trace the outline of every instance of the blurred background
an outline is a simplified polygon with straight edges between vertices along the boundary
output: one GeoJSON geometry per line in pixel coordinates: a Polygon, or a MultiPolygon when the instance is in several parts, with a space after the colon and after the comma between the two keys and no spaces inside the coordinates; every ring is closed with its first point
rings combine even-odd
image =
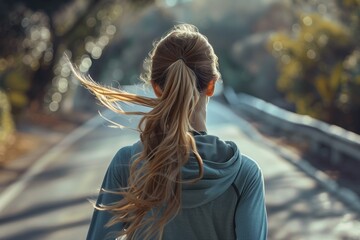
{"type": "Polygon", "coordinates": [[[72,0],[44,2],[40,0],[23,1],[15,0],[0,2],[0,118],[0,162],[12,157],[10,151],[27,151],[19,138],[27,138],[26,125],[31,124],[61,127],[54,122],[61,121],[66,129],[86,118],[85,112],[94,108],[88,101],[89,95],[79,87],[77,82],[70,78],[70,69],[64,64],[66,53],[83,73],[89,73],[96,81],[112,86],[137,83],[144,59],[152,46],[152,42],[177,23],[193,23],[209,38],[218,55],[224,85],[232,88],[237,92],[247,93],[294,112],[307,115],[354,132],[360,133],[360,53],[359,0],[275,0],[235,1],[148,0],[120,1],[110,0],[95,1],[87,0],[72,0]],[[25,130],[23,136],[19,130],[25,130]]]}
{"type": "MultiPolygon", "coordinates": [[[[1,0],[0,5],[0,165],[2,166],[56,143],[79,125],[97,114],[98,106],[94,104],[93,97],[72,78],[69,67],[66,63],[66,55],[85,74],[90,74],[94,80],[106,85],[119,86],[139,83],[139,76],[143,68],[143,61],[152,47],[152,42],[160,37],[174,25],[180,23],[191,23],[197,26],[208,38],[218,55],[224,88],[232,89],[236,94],[245,93],[291,112],[312,117],[330,125],[335,125],[356,135],[360,132],[360,0],[230,0],[226,1],[208,0],[73,0],[52,1],[32,0],[1,0]]],[[[348,182],[359,193],[358,180],[354,174],[348,182]]],[[[335,179],[340,175],[330,166],[327,173],[335,179]]],[[[8,177],[15,179],[18,173],[7,173],[8,177]]]]}

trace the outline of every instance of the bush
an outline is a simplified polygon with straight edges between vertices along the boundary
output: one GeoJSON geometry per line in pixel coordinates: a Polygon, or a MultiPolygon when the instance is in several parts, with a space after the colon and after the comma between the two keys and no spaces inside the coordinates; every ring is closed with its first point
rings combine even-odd
{"type": "Polygon", "coordinates": [[[7,96],[1,89],[0,91],[0,158],[2,161],[6,150],[12,142],[13,136],[15,129],[14,123],[12,118],[11,109],[7,96]]]}

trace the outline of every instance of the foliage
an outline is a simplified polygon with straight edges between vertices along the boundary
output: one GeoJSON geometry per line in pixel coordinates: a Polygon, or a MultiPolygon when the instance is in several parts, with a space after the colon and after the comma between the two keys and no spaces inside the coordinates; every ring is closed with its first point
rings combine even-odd
{"type": "Polygon", "coordinates": [[[116,28],[112,23],[119,20],[125,3],[129,2],[137,10],[154,1],[150,0],[139,0],[135,1],[117,0],[90,0],[86,1],[76,0],[51,1],[45,3],[41,0],[24,1],[20,0],[2,0],[0,4],[0,36],[0,94],[0,156],[6,149],[7,144],[12,138],[12,133],[15,127],[13,119],[20,116],[23,111],[27,108],[37,111],[42,111],[44,106],[49,110],[54,112],[59,110],[60,103],[71,86],[68,78],[70,73],[69,69],[63,68],[64,62],[64,52],[73,57],[74,61],[80,61],[80,70],[87,71],[90,67],[93,60],[100,58],[101,53],[116,32],[116,28]]]}
{"type": "MultiPolygon", "coordinates": [[[[77,0],[54,1],[45,4],[40,0],[27,1],[19,0],[5,0],[0,2],[0,19],[2,23],[0,27],[0,35],[5,37],[0,38],[0,89],[4,90],[7,95],[15,115],[30,106],[32,109],[41,110],[45,100],[49,104],[53,103],[51,110],[59,109],[53,100],[61,100],[71,86],[67,79],[68,71],[60,69],[59,64],[63,57],[63,53],[67,52],[75,60],[85,60],[87,70],[91,65],[91,60],[100,58],[102,50],[108,43],[116,29],[112,22],[117,21],[122,11],[122,6],[128,1],[122,0],[104,0],[100,1],[90,0],[85,2],[77,0]]],[[[153,2],[152,0],[138,0],[131,2],[131,6],[139,9],[153,2]]]]}
{"type": "MultiPolygon", "coordinates": [[[[360,131],[360,127],[357,120],[360,110],[360,80],[359,66],[360,53],[356,41],[359,36],[359,30],[354,31],[353,24],[359,24],[353,22],[357,13],[348,22],[331,19],[314,12],[299,14],[299,20],[297,24],[294,24],[292,33],[277,33],[272,36],[269,42],[268,47],[273,54],[278,60],[280,74],[277,83],[278,89],[285,93],[287,100],[295,104],[297,112],[310,115],[328,122],[339,125],[354,131],[360,131]]],[[[358,1],[349,1],[342,2],[349,8],[349,4],[358,4],[358,1]]],[[[360,10],[355,6],[355,12],[360,10]]]]}
{"type": "Polygon", "coordinates": [[[11,107],[8,100],[6,95],[4,92],[0,91],[0,158],[4,153],[6,149],[6,147],[12,142],[8,140],[10,140],[14,132],[14,123],[11,116],[11,107]]]}
{"type": "MultiPolygon", "coordinates": [[[[41,101],[46,88],[47,82],[51,82],[51,75],[53,64],[56,60],[54,56],[57,50],[57,45],[55,42],[59,36],[55,33],[55,29],[52,21],[55,13],[56,9],[61,9],[71,1],[52,2],[51,4],[40,4],[40,1],[13,1],[5,0],[0,3],[1,7],[0,14],[2,22],[2,28],[0,28],[0,34],[7,37],[1,38],[0,51],[2,54],[0,58],[0,88],[4,89],[9,99],[14,114],[17,115],[32,102],[41,101]]],[[[41,102],[36,105],[40,106],[41,102]]]]}

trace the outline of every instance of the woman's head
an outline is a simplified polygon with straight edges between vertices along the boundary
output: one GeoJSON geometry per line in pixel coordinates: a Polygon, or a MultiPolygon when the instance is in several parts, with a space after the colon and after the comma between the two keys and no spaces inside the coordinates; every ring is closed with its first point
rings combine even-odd
{"type": "MultiPolygon", "coordinates": [[[[148,69],[143,76],[143,79],[159,86],[161,90],[164,90],[165,85],[170,66],[180,60],[187,66],[196,79],[196,87],[199,93],[205,92],[211,83],[213,88],[214,83],[220,76],[218,69],[218,59],[212,47],[205,36],[198,32],[198,30],[195,26],[187,24],[182,24],[176,26],[159,41],[154,44],[154,48],[150,53],[147,62],[148,69]]],[[[173,81],[173,78],[168,80],[173,81]]]]}

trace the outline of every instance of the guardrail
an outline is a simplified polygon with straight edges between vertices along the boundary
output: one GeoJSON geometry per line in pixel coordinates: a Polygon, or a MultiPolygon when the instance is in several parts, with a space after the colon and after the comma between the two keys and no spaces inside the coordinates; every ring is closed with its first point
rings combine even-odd
{"type": "Polygon", "coordinates": [[[246,94],[236,94],[232,88],[224,88],[224,96],[229,105],[235,108],[245,112],[258,119],[260,118],[274,131],[280,131],[288,135],[308,141],[310,144],[310,151],[315,152],[329,158],[333,164],[338,164],[344,160],[351,160],[360,161],[360,135],[354,133],[334,125],[331,125],[308,116],[301,115],[287,111],[265,101],[246,94]]]}

